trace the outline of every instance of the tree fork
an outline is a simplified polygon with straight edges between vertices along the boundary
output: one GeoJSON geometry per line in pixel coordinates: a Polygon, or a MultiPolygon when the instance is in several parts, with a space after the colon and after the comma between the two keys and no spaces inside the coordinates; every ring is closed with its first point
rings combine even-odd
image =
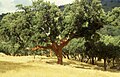
{"type": "Polygon", "coordinates": [[[71,39],[63,38],[65,39],[60,40],[60,44],[55,43],[57,42],[52,42],[52,44],[47,46],[41,46],[37,45],[36,47],[30,49],[33,51],[38,50],[38,49],[41,50],[45,49],[49,49],[55,52],[56,55],[58,60],[57,63],[57,64],[61,64],[62,65],[63,64],[62,53],[62,48],[68,44],[71,39]]]}

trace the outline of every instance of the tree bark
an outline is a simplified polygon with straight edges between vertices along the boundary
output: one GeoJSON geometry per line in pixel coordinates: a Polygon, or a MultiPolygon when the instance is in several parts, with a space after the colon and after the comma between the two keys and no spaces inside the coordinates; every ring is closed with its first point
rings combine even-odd
{"type": "Polygon", "coordinates": [[[106,62],[106,58],[104,58],[104,70],[106,71],[107,66],[106,62]]]}
{"type": "Polygon", "coordinates": [[[62,57],[62,47],[58,45],[58,44],[54,42],[52,45],[52,49],[55,53],[57,57],[57,61],[58,59],[57,64],[61,64],[62,65],[63,64],[62,57]]]}
{"type": "Polygon", "coordinates": [[[35,47],[30,49],[30,50],[35,51],[39,49],[41,50],[46,49],[50,49],[55,52],[56,55],[58,60],[57,63],[57,64],[61,64],[62,65],[63,64],[62,55],[62,48],[68,44],[71,39],[63,38],[65,39],[60,40],[60,44],[58,44],[55,42],[50,42],[53,44],[46,46],[39,46],[39,45],[35,47]]]}
{"type": "Polygon", "coordinates": [[[61,64],[62,65],[63,64],[62,53],[62,48],[68,44],[71,39],[70,39],[65,38],[61,40],[60,43],[61,44],[54,43],[53,45],[53,49],[55,52],[57,56],[58,62],[57,60],[57,64],[61,64]]]}
{"type": "Polygon", "coordinates": [[[113,66],[115,66],[115,57],[113,57],[113,66]]]}
{"type": "Polygon", "coordinates": [[[92,65],[94,65],[94,57],[92,57],[92,65]]]}
{"type": "Polygon", "coordinates": [[[63,64],[62,53],[62,49],[58,49],[58,53],[57,58],[58,59],[57,64],[61,64],[62,65],[63,64]]]}
{"type": "Polygon", "coordinates": [[[69,54],[67,54],[67,59],[71,59],[69,57],[69,54]]]}

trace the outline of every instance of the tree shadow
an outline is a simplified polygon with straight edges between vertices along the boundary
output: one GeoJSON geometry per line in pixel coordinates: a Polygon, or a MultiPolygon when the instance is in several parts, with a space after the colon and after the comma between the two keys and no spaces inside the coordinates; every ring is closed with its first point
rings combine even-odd
{"type": "Polygon", "coordinates": [[[63,65],[66,65],[64,66],[69,65],[77,65],[77,63],[73,61],[69,60],[71,61],[63,62],[63,65]]]}
{"type": "Polygon", "coordinates": [[[56,61],[46,61],[47,64],[53,64],[51,65],[57,64],[56,61]]]}
{"type": "MultiPolygon", "coordinates": [[[[93,68],[97,70],[105,71],[104,68],[104,67],[103,63],[99,63],[98,62],[97,67],[93,68]]],[[[118,73],[116,72],[120,73],[120,70],[115,68],[112,68],[108,66],[109,68],[108,67],[106,71],[111,72],[115,72],[118,73]]]]}
{"type": "MultiPolygon", "coordinates": [[[[77,66],[74,67],[76,68],[89,69],[100,70],[101,71],[105,71],[104,69],[104,67],[103,63],[96,64],[94,65],[90,64],[86,64],[82,63],[84,64],[80,64],[77,66]]],[[[113,72],[120,73],[120,70],[107,68],[106,72],[107,71],[109,72],[113,72]]]]}
{"type": "Polygon", "coordinates": [[[75,66],[75,68],[87,69],[91,69],[92,68],[88,68],[87,66],[87,68],[83,66],[75,66]]]}
{"type": "Polygon", "coordinates": [[[22,68],[26,69],[25,68],[33,67],[34,66],[26,65],[25,65],[21,63],[16,63],[3,61],[0,61],[0,73],[6,73],[8,71],[13,70],[17,71],[22,68]]]}
{"type": "Polygon", "coordinates": [[[58,58],[52,57],[43,57],[40,59],[56,59],[58,58]]]}
{"type": "MultiPolygon", "coordinates": [[[[70,66],[76,68],[89,69],[91,69],[92,66],[89,64],[84,63],[82,64],[80,63],[79,65],[76,61],[70,60],[66,61],[64,61],[63,64],[65,66],[70,66]]],[[[55,62],[58,62],[54,60],[50,60],[45,62],[48,64],[53,64],[51,65],[58,64],[55,62]]]]}
{"type": "MultiPolygon", "coordinates": [[[[97,70],[104,71],[104,67],[103,63],[101,63],[93,65],[89,63],[86,63],[78,61],[69,60],[62,63],[64,64],[62,65],[66,66],[70,66],[74,68],[88,69],[92,69],[97,70]]],[[[120,71],[116,69],[107,69],[108,72],[116,72],[117,73],[118,72],[119,74],[120,71]]],[[[56,65],[56,63],[55,59],[54,61],[52,60],[50,61],[46,61],[46,63],[54,65],[55,63],[56,65]]]]}

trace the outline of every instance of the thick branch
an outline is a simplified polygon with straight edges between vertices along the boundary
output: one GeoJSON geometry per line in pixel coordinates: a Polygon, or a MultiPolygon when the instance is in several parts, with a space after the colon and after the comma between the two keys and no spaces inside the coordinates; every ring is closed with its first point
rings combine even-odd
{"type": "Polygon", "coordinates": [[[51,49],[51,45],[45,46],[40,46],[39,45],[35,46],[36,47],[29,49],[33,51],[40,50],[51,49]]]}
{"type": "Polygon", "coordinates": [[[71,39],[69,39],[65,38],[61,40],[60,43],[59,47],[63,48],[63,47],[67,45],[71,39]]]}
{"type": "Polygon", "coordinates": [[[53,41],[51,49],[55,52],[59,51],[58,50],[58,45],[55,41],[54,43],[53,41]]]}

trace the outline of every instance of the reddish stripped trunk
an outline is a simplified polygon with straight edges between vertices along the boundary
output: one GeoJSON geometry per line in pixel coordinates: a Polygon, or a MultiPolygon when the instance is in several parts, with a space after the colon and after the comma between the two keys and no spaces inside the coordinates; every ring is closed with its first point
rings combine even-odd
{"type": "Polygon", "coordinates": [[[58,58],[57,64],[61,64],[62,65],[63,64],[62,53],[62,49],[58,49],[57,53],[58,51],[57,60],[58,58]]]}
{"type": "Polygon", "coordinates": [[[55,53],[57,57],[57,61],[58,59],[57,64],[63,64],[62,57],[62,48],[56,43],[52,43],[52,49],[55,53]]]}
{"type": "Polygon", "coordinates": [[[62,48],[68,44],[70,40],[71,39],[63,39],[61,40],[59,46],[58,44],[54,42],[52,45],[52,48],[56,55],[58,60],[57,63],[57,64],[61,64],[62,65],[63,64],[62,53],[62,48]]]}
{"type": "Polygon", "coordinates": [[[58,60],[57,63],[57,64],[61,64],[62,65],[63,64],[62,53],[62,48],[68,44],[70,40],[71,39],[62,39],[60,42],[60,44],[55,43],[57,42],[52,42],[52,45],[46,46],[47,47],[41,46],[37,46],[31,49],[32,50],[34,51],[40,49],[40,50],[45,49],[50,49],[55,52],[56,55],[58,60]]]}

